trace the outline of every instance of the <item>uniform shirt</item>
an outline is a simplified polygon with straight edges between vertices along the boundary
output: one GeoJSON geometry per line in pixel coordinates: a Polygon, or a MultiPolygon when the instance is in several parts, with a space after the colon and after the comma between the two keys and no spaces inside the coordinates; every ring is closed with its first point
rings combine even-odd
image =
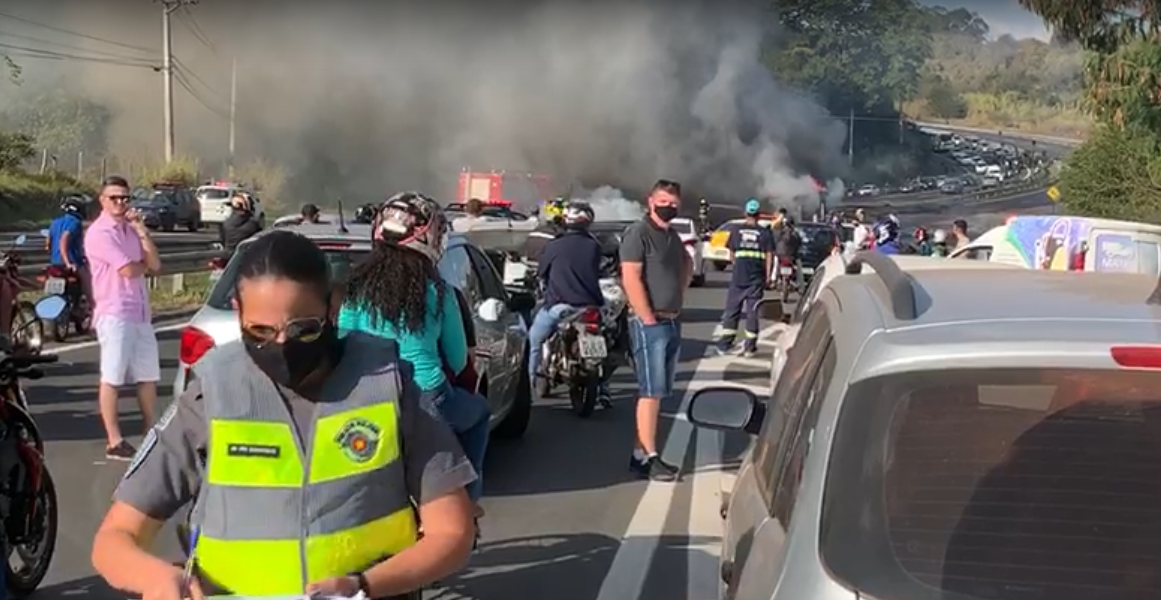
{"type": "Polygon", "coordinates": [[[84,241],[83,224],[80,218],[75,215],[70,213],[59,216],[50,223],[49,235],[51,258],[51,264],[61,266],[65,264],[64,256],[62,256],[59,245],[61,238],[65,233],[69,233],[69,241],[66,250],[66,255],[72,265],[79,266],[84,264],[84,241]]]}
{"type": "MultiPolygon", "coordinates": [[[[115,492],[114,499],[127,504],[156,520],[166,521],[196,497],[204,476],[208,431],[199,383],[195,379],[184,393],[172,404],[148,435],[115,492]]],[[[419,402],[420,392],[412,378],[412,367],[402,361],[398,424],[401,442],[404,477],[398,484],[403,485],[419,505],[471,483],[477,476],[449,427],[440,419],[421,408],[419,402]]],[[[298,395],[286,388],[278,387],[291,411],[292,419],[303,440],[311,440],[315,402],[298,395]]],[[[324,383],[317,402],[340,402],[350,383],[331,380],[324,383]]]]}
{"type": "Polygon", "coordinates": [[[686,263],[690,258],[679,235],[672,227],[661,228],[647,215],[643,220],[628,227],[621,240],[620,259],[622,263],[642,263],[642,277],[651,309],[656,312],[679,312],[683,304],[685,285],[683,275],[686,263]]]}
{"type": "Polygon", "coordinates": [[[763,286],[767,279],[766,254],[774,251],[775,243],[770,229],[759,225],[742,224],[731,230],[726,246],[734,253],[733,270],[731,277],[731,285],[737,287],[763,286]]]}
{"type": "Polygon", "coordinates": [[[90,267],[94,304],[93,319],[103,316],[111,316],[129,323],[150,323],[150,310],[145,276],[125,277],[118,272],[122,267],[144,260],[144,251],[141,240],[128,222],[118,220],[103,212],[92,224],[84,238],[85,255],[90,267]]]}

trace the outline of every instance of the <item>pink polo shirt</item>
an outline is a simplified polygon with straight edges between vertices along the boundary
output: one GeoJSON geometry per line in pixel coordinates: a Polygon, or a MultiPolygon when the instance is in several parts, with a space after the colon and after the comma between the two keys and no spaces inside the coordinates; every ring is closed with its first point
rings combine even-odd
{"type": "Polygon", "coordinates": [[[94,319],[103,316],[111,316],[127,322],[148,323],[150,319],[147,285],[144,276],[130,278],[122,276],[119,271],[123,266],[144,260],[144,252],[140,239],[129,223],[119,221],[103,212],[89,227],[84,238],[84,251],[91,271],[94,306],[94,319]]]}

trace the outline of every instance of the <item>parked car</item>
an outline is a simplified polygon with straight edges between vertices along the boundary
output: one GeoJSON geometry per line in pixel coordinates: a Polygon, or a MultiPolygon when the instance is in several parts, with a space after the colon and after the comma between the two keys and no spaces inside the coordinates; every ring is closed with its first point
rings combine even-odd
{"type": "Polygon", "coordinates": [[[180,226],[192,232],[197,232],[201,224],[198,204],[188,188],[163,184],[155,184],[150,187],[135,188],[132,193],[131,207],[140,212],[147,227],[169,232],[180,226]]]}
{"type": "Polygon", "coordinates": [[[216,182],[198,187],[195,194],[199,205],[201,222],[219,225],[224,222],[231,212],[230,202],[234,195],[240,192],[246,195],[251,201],[260,223],[265,227],[265,212],[263,204],[256,194],[230,182],[216,182]]]}
{"type": "MultiPolygon", "coordinates": [[[[521,314],[529,312],[534,301],[531,295],[511,295],[504,288],[497,270],[481,249],[470,242],[463,234],[451,233],[446,251],[438,266],[444,280],[462,292],[475,313],[474,318],[477,340],[476,365],[481,377],[481,392],[486,395],[492,412],[493,435],[500,437],[521,437],[527,428],[531,412],[532,396],[527,367],[527,324],[521,314]]],[[[238,257],[245,246],[267,233],[260,233],[240,245],[209,293],[206,303],[191,319],[181,335],[178,367],[173,386],[175,399],[186,388],[192,376],[191,366],[215,346],[240,339],[240,329],[232,301],[237,279],[238,257]]],[[[332,268],[332,281],[343,282],[355,266],[370,254],[371,227],[363,224],[349,224],[345,233],[335,225],[303,224],[278,229],[295,231],[312,239],[325,251],[332,268]]]]}
{"type": "Polygon", "coordinates": [[[692,219],[680,217],[672,220],[670,225],[679,235],[691,259],[693,267],[693,273],[691,281],[691,287],[699,287],[704,286],[706,278],[703,257],[702,242],[697,234],[695,223],[692,219]]]}
{"type": "Polygon", "coordinates": [[[705,387],[690,399],[685,416],[697,426],[750,433],[754,438],[730,496],[721,553],[722,599],[772,600],[880,598],[1073,599],[1139,597],[1140,574],[1153,572],[1158,560],[1149,543],[1156,527],[1149,511],[1161,503],[1161,486],[1156,486],[1161,380],[1161,315],[1153,298],[1157,278],[1139,274],[1069,273],[999,269],[904,271],[885,255],[866,252],[847,268],[853,275],[835,278],[808,309],[785,369],[768,403],[759,402],[747,388],[705,387]],[[874,274],[854,274],[862,260],[875,269],[874,274]]]}

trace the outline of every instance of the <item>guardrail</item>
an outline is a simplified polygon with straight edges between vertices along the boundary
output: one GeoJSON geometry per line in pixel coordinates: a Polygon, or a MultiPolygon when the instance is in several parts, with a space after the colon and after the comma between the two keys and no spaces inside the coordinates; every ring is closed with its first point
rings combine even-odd
{"type": "Polygon", "coordinates": [[[989,129],[961,126],[935,122],[913,121],[914,126],[985,135],[1003,138],[1006,137],[1068,147],[1077,147],[1085,141],[1080,139],[1027,133],[1017,129],[1006,130],[1002,129],[989,129]]]}

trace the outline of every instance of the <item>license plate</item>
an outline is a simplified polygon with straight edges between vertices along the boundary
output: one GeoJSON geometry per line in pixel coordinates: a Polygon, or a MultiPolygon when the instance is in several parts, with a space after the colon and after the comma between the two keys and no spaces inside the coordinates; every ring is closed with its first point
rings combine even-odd
{"type": "Polygon", "coordinates": [[[580,357],[586,359],[601,359],[607,356],[606,342],[604,337],[595,335],[581,335],[578,340],[579,345],[580,357]]]}
{"type": "Polygon", "coordinates": [[[788,267],[781,267],[779,272],[783,275],[787,275],[788,276],[792,274],[793,272],[792,268],[788,267]]]}
{"type": "Polygon", "coordinates": [[[64,294],[66,286],[66,280],[61,278],[48,278],[45,283],[44,290],[45,294],[52,295],[59,295],[64,294]]]}
{"type": "Polygon", "coordinates": [[[803,267],[802,271],[804,275],[809,275],[814,273],[814,269],[813,268],[803,267]]]}

